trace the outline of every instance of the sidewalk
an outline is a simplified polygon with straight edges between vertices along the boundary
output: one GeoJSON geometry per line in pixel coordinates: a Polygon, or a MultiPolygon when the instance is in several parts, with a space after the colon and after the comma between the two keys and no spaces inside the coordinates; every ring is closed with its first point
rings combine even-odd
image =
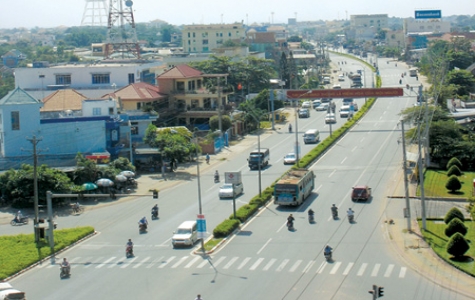
{"type": "MultiPolygon", "coordinates": [[[[389,240],[392,247],[402,260],[412,269],[428,280],[449,290],[460,293],[470,298],[475,299],[474,295],[475,287],[475,279],[453,267],[437,256],[423,239],[414,213],[412,213],[411,224],[412,233],[407,231],[407,219],[403,215],[403,208],[406,207],[405,200],[405,192],[403,172],[402,167],[395,175],[394,181],[396,185],[392,195],[388,196],[387,203],[388,203],[385,211],[386,217],[384,226],[389,240]],[[393,224],[389,223],[392,219],[393,224]]],[[[414,199],[416,195],[416,184],[409,183],[409,197],[414,199]]]]}

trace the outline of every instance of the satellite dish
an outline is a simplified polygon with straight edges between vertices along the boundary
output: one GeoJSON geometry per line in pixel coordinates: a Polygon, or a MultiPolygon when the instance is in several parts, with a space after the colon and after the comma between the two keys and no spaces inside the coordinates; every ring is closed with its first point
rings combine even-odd
{"type": "Polygon", "coordinates": [[[127,0],[125,3],[126,6],[128,7],[132,7],[133,3],[133,1],[129,0],[127,0]]]}

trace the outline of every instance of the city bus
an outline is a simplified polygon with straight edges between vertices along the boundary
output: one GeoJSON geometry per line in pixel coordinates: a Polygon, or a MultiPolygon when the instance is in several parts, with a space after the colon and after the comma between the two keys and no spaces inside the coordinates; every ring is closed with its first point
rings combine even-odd
{"type": "Polygon", "coordinates": [[[409,76],[414,77],[418,76],[417,75],[417,68],[410,68],[409,71],[409,76]]]}
{"type": "Polygon", "coordinates": [[[278,205],[296,206],[302,204],[307,197],[311,194],[314,188],[315,184],[315,176],[313,171],[305,169],[297,169],[288,171],[283,177],[278,180],[274,187],[274,203],[278,205]]]}

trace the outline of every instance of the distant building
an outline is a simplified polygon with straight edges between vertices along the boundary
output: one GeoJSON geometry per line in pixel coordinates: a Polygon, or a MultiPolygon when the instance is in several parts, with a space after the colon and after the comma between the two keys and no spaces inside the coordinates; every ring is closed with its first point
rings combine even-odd
{"type": "Polygon", "coordinates": [[[3,65],[9,67],[9,68],[13,68],[17,67],[20,62],[25,59],[26,59],[26,55],[25,55],[21,52],[18,50],[14,49],[9,51],[8,52],[1,56],[3,60],[3,65]]]}
{"type": "Polygon", "coordinates": [[[451,31],[451,27],[450,22],[444,21],[440,19],[418,19],[408,18],[404,20],[404,31],[406,34],[417,33],[429,33],[431,34],[448,33],[451,31]]]}
{"type": "Polygon", "coordinates": [[[243,24],[239,23],[233,24],[199,25],[185,25],[182,31],[183,50],[187,53],[208,53],[213,51],[213,49],[221,47],[223,43],[230,40],[239,43],[243,42],[245,38],[245,29],[243,24]]]}
{"type": "Polygon", "coordinates": [[[347,33],[348,39],[363,40],[372,40],[378,32],[383,29],[388,28],[388,14],[372,14],[368,15],[350,15],[350,27],[347,33]]]}

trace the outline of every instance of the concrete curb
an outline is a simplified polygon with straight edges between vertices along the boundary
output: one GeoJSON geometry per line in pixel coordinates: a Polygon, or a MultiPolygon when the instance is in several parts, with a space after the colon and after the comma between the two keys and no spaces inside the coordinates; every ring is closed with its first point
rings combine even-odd
{"type": "Polygon", "coordinates": [[[30,270],[39,265],[40,265],[54,257],[58,254],[66,251],[80,243],[92,237],[97,235],[98,233],[99,232],[95,231],[94,232],[71,244],[62,249],[59,250],[51,255],[48,256],[44,258],[14,274],[2,280],[3,281],[5,282],[17,277],[30,270]]]}

